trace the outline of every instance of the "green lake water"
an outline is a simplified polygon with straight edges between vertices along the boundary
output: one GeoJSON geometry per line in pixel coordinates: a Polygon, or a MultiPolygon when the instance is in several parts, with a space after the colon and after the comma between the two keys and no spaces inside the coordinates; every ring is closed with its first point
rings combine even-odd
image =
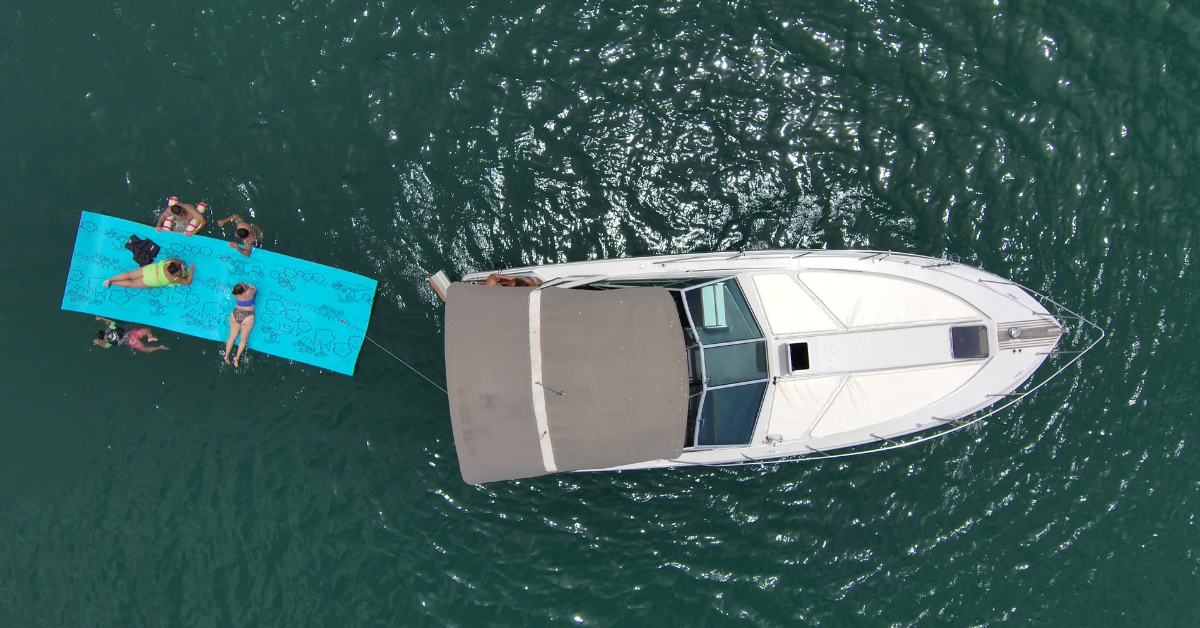
{"type": "Polygon", "coordinates": [[[124,0],[64,5],[17,0],[0,4],[0,320],[5,337],[0,375],[0,627],[523,626],[1194,626],[1200,624],[1200,451],[1197,447],[1197,277],[1191,258],[1200,203],[1200,4],[1181,2],[880,1],[466,2],[124,0]],[[1009,411],[932,443],[867,457],[774,466],[555,476],[473,488],[460,481],[445,395],[371,344],[364,347],[352,378],[252,352],[244,369],[225,368],[216,343],[164,332],[170,351],[146,355],[91,347],[92,318],[58,309],[81,209],[149,222],[169,195],[256,219],[271,249],[378,279],[370,337],[441,383],[443,310],[424,278],[443,267],[452,277],[505,259],[509,265],[729,248],[871,248],[953,257],[1045,292],[1105,327],[1110,336],[1073,369],[1009,411]]]}

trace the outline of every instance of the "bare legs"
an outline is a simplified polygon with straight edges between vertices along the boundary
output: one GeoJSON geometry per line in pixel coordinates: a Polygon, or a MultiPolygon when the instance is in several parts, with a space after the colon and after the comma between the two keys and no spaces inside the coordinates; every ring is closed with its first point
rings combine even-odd
{"type": "Polygon", "coordinates": [[[160,350],[166,350],[169,348],[159,345],[148,347],[146,343],[158,341],[149,328],[134,329],[130,332],[129,345],[136,350],[144,352],[152,352],[160,350]]]}
{"type": "Polygon", "coordinates": [[[230,327],[230,333],[226,343],[226,349],[224,359],[225,363],[230,363],[229,357],[233,347],[234,341],[240,336],[238,349],[232,363],[235,367],[240,366],[239,361],[247,345],[248,340],[248,336],[254,325],[256,318],[252,315],[246,317],[240,322],[236,320],[232,312],[229,319],[230,327]]]}
{"type": "Polygon", "coordinates": [[[239,360],[248,343],[248,335],[253,327],[255,322],[255,317],[252,315],[242,321],[239,348],[234,360],[234,365],[239,367],[239,360]]]}
{"type": "MultiPolygon", "coordinates": [[[[141,351],[148,352],[152,352],[160,350],[168,350],[168,347],[160,345],[150,346],[146,346],[144,343],[141,351]]],[[[146,336],[145,338],[146,342],[157,342],[160,340],[151,333],[147,332],[146,336]]]]}
{"type": "Polygon", "coordinates": [[[229,319],[230,333],[226,342],[226,347],[224,357],[225,363],[230,364],[230,355],[232,351],[234,341],[240,330],[240,323],[236,321],[232,312],[229,319]]]}
{"type": "Polygon", "coordinates": [[[147,287],[143,280],[143,275],[142,268],[117,275],[103,282],[104,287],[115,285],[123,287],[145,288],[147,287]]]}

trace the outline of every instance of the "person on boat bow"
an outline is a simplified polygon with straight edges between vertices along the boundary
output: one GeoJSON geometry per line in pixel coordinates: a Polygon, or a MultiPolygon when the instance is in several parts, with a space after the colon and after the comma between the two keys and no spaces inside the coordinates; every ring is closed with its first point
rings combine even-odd
{"type": "Polygon", "coordinates": [[[507,276],[497,273],[493,273],[488,276],[482,285],[489,286],[516,287],[535,287],[544,282],[541,279],[533,276],[507,276]]]}

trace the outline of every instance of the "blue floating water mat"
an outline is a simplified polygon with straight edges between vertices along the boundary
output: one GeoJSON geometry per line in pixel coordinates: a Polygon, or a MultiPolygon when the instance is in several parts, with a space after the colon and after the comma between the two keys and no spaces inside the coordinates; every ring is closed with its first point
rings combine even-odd
{"type": "Polygon", "coordinates": [[[99,315],[222,342],[228,337],[230,313],[234,306],[233,286],[242,281],[257,286],[256,323],[247,341],[249,349],[351,375],[367,329],[377,284],[376,280],[319,264],[255,248],[250,258],[229,247],[227,242],[198,235],[187,237],[177,233],[156,233],[153,227],[86,211],[82,213],[61,309],[99,315]],[[138,267],[125,244],[131,235],[151,239],[161,247],[157,260],[180,259],[196,267],[192,285],[147,289],[103,287],[103,280],[138,267]]]}

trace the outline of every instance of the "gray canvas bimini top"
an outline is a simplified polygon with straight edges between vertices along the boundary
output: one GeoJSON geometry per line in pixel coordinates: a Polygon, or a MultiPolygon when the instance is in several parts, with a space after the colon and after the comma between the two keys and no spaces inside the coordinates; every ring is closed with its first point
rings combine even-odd
{"type": "Polygon", "coordinates": [[[447,377],[452,424],[462,477],[471,484],[536,476],[559,471],[597,469],[680,456],[684,444],[687,409],[687,365],[683,333],[673,299],[665,288],[633,288],[605,291],[495,287],[455,283],[448,289],[446,333],[447,377]]]}

